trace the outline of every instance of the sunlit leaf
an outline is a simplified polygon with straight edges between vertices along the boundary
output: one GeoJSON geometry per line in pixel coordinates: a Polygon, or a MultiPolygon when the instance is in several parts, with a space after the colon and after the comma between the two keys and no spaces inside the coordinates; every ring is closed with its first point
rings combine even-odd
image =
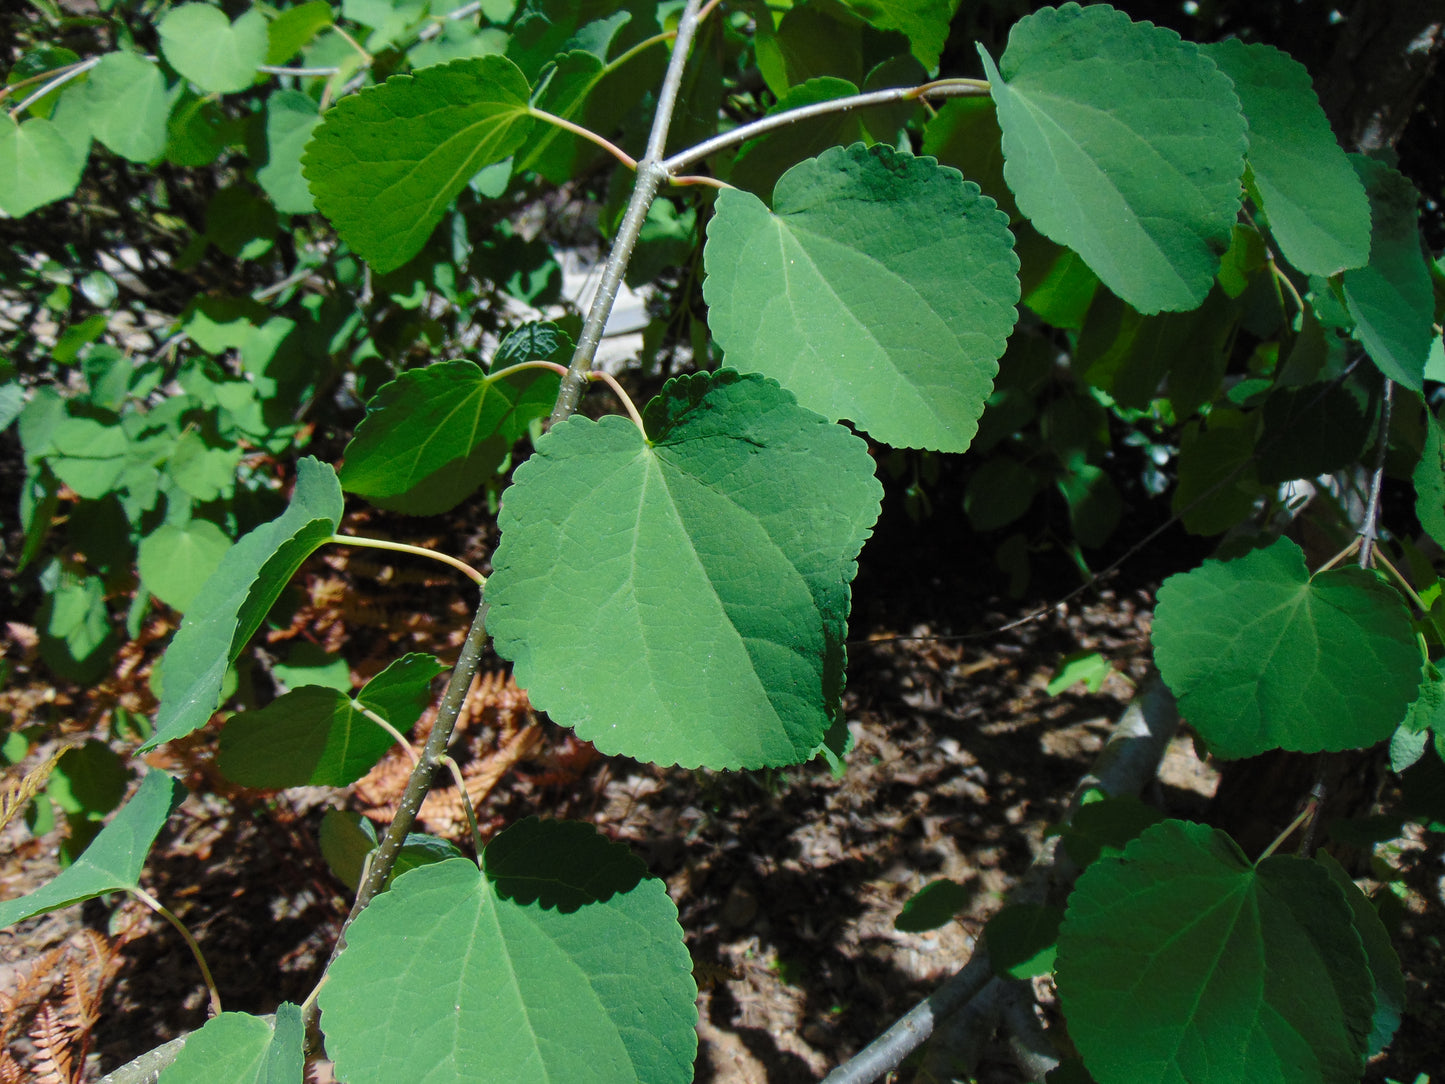
{"type": "Polygon", "coordinates": [[[160,1073],[156,1084],[303,1084],[305,1032],[300,1007],[287,1001],[277,1008],[273,1023],[245,1013],[225,1012],[208,1020],[200,1030],[190,1035],[172,1063],[160,1073]]]}
{"type": "Polygon", "coordinates": [[[953,169],[880,146],[833,149],[792,169],[778,182],[772,210],[747,192],[720,192],[705,251],[709,324],[730,365],[774,377],[798,396],[800,404],[834,418],[849,418],[877,438],[899,446],[961,451],[969,446],[1016,316],[1017,268],[1005,216],[953,169]]]}
{"type": "Polygon", "coordinates": [[[841,693],[847,616],[856,555],[878,512],[881,491],[862,441],[797,404],[792,395],[762,377],[726,371],[671,381],[646,409],[647,439],[625,419],[611,415],[596,422],[575,416],[544,435],[503,496],[501,538],[488,584],[488,631],[538,708],[604,750],[662,763],[731,768],[793,763],[811,756],[833,722],[841,693]]]}
{"type": "Polygon", "coordinates": [[[1193,45],[1170,30],[1135,21],[1107,6],[1070,4],[1041,9],[1015,23],[999,64],[980,49],[1003,134],[1005,177],[1023,213],[1048,237],[1077,251],[1106,286],[1143,313],[1189,309],[1199,304],[1208,292],[1240,207],[1246,125],[1229,79],[1193,45]]]}
{"type": "Polygon", "coordinates": [[[259,8],[249,9],[232,22],[220,7],[206,3],[185,3],[167,12],[158,25],[162,53],[167,61],[183,76],[203,90],[218,93],[232,93],[246,90],[256,77],[258,67],[265,62],[268,48],[267,18],[259,8]]]}
{"type": "Polygon", "coordinates": [[[159,67],[153,62],[133,53],[116,52],[105,55],[91,72],[85,87],[88,120],[94,137],[117,154],[134,162],[149,162],[161,157],[168,141],[167,122],[172,100],[159,67]]]}
{"type": "Polygon", "coordinates": [[[22,217],[38,207],[69,196],[78,185],[87,157],[86,148],[78,149],[54,121],[37,117],[18,123],[13,119],[0,117],[0,210],[14,218],[22,217]]]}

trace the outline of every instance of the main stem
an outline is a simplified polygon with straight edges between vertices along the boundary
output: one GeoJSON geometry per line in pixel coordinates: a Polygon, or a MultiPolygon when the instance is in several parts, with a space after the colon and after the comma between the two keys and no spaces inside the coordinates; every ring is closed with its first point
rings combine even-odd
{"type": "Polygon", "coordinates": [[[679,22],[672,52],[661,90],[646,151],[637,168],[637,180],[605,265],[596,295],[590,308],[566,375],[562,379],[557,400],[549,421],[550,426],[559,423],[575,412],[623,278],[648,211],[659,187],[668,174],[662,163],[668,132],[687,58],[697,26],[701,0],[688,0],[679,22]]]}
{"type": "MultiPolygon", "coordinates": [[[[432,730],[410,775],[398,808],[370,862],[369,866],[327,964],[327,972],[344,947],[346,933],[354,919],[382,889],[391,873],[406,837],[428,792],[435,771],[442,765],[452,733],[479,664],[486,637],[485,626],[486,604],[484,599],[479,605],[450,677],[432,730]]],[[[303,1020],[309,1035],[314,1034],[319,1017],[319,1009],[313,993],[304,1007],[303,1020]]]]}

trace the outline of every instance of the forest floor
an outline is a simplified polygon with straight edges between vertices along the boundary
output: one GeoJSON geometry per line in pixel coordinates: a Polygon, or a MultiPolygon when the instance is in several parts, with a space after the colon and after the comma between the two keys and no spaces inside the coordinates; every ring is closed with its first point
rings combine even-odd
{"type": "MultiPolygon", "coordinates": [[[[856,744],[841,779],[820,762],[780,771],[727,773],[662,768],[599,754],[548,722],[528,731],[525,704],[496,658],[486,660],[456,745],[486,835],[529,813],[589,820],[639,854],[676,900],[701,989],[697,1081],[730,1084],[816,1080],[869,1041],[966,961],[984,924],[1029,862],[1146,672],[1155,571],[1136,563],[1102,587],[1029,623],[998,632],[1032,606],[999,600],[1000,575],[975,555],[942,565],[921,553],[949,552],[933,528],[894,515],[865,550],[855,596],[845,710],[856,744]],[[910,895],[940,876],[964,885],[969,901],[952,924],[926,934],[898,933],[893,921],[910,895]],[[1045,691],[1064,654],[1097,650],[1115,667],[1099,691],[1045,691]]],[[[193,791],[158,839],[142,883],[191,927],[210,963],[226,1008],[261,1013],[303,998],[319,976],[350,898],[321,855],[317,828],[326,809],[346,808],[383,818],[403,770],[391,759],[355,788],[256,793],[227,784],[212,764],[213,736],[205,732],[146,759],[179,775],[193,791]]],[[[0,932],[0,1002],[4,1047],[39,1080],[87,1081],[205,1020],[206,996],[194,960],[172,928],[134,901],[108,900],[65,909],[0,932]]],[[[259,637],[277,658],[301,642],[344,654],[358,683],[407,650],[427,650],[450,662],[466,629],[473,602],[448,575],[378,559],[373,552],[328,550],[305,566],[291,611],[259,637]]],[[[1412,1005],[1391,1053],[1371,1065],[1367,1079],[1410,1081],[1445,1062],[1445,928],[1440,891],[1440,836],[1399,842],[1409,890],[1397,916],[1412,1005]]],[[[45,724],[49,739],[98,737],[125,751],[111,730],[115,705],[144,714],[151,706],[146,678],[175,616],[162,611],[149,620],[150,644],[123,652],[113,677],[84,688],[54,683],[21,622],[3,630],[12,676],[0,699],[14,726],[45,724]]],[[[1218,775],[1183,735],[1171,747],[1151,799],[1173,816],[1203,818],[1218,775]]],[[[32,837],[19,820],[0,833],[0,899],[31,891],[57,871],[57,833],[32,837]]],[[[406,540],[440,546],[484,565],[491,525],[452,524],[441,536],[406,540]]],[[[469,846],[457,804],[444,790],[424,808],[423,828],[469,846]]],[[[344,528],[384,537],[416,530],[415,521],[351,516],[344,528]]],[[[975,1074],[984,1083],[1022,1079],[1001,1045],[975,1074]]],[[[1040,980],[1041,1003],[1050,1017],[1053,991],[1040,980]]]]}

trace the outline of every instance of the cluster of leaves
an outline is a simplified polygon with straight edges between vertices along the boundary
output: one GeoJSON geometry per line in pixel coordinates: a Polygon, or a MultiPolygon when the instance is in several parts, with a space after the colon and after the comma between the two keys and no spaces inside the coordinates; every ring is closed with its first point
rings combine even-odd
{"type": "MultiPolygon", "coordinates": [[[[146,546],[177,546],[197,521],[234,536],[252,525],[195,480],[234,472],[248,446],[275,454],[297,436],[265,408],[312,401],[342,354],[368,406],[340,470],[302,458],[286,510],[221,548],[160,668],[161,705],[145,750],[197,731],[225,701],[228,673],[303,560],[337,533],[345,490],[389,509],[435,515],[472,495],[530,431],[536,447],[505,490],[484,628],[536,705],[605,752],[711,770],[790,765],[822,755],[846,769],[842,698],[851,579],[883,498],[867,441],[938,454],[980,450],[965,509],[980,532],[1013,527],[1051,490],[1067,505],[1076,553],[1106,542],[1124,510],[1112,442],[1125,426],[1174,467],[1173,509],[1197,535],[1231,534],[1217,558],[1165,582],[1153,631],[1157,666],[1202,742],[1220,758],[1367,747],[1388,739],[1402,769],[1443,733],[1438,571],[1398,523],[1387,547],[1412,573],[1408,586],[1375,538],[1384,470],[1410,478],[1423,530],[1445,542],[1445,444],[1424,397],[1439,315],[1410,182],[1386,163],[1339,148],[1302,66],[1266,44],[1196,44],[1104,5],[1045,7],[1016,22],[1002,51],[978,47],[985,80],[927,80],[939,69],[951,6],[810,1],[777,15],[762,4],[722,9],[700,23],[670,142],[639,170],[709,170],[674,203],[610,178],[602,225],[687,263],[707,305],[704,349],[633,418],[574,416],[558,361],[591,362],[556,323],[520,326],[479,364],[447,359],[380,379],[353,305],[335,331],[323,295],[300,291],[295,318],[243,297],[182,315],[185,336],[239,354],[239,370],[152,369],[98,343],[81,358],[87,391],[16,394],[35,525],[62,493],[117,505],[146,572],[146,546]],[[1298,544],[1277,535],[1290,481],[1344,476],[1319,522],[1345,537],[1359,529],[1393,581],[1368,566],[1311,571],[1298,544]],[[295,336],[331,359],[282,397],[277,346],[295,336]],[[846,108],[862,91],[921,87],[846,108]]],[[[325,3],[248,11],[233,22],[206,4],[176,7],[156,22],[160,61],[127,49],[109,54],[0,140],[0,206],[17,216],[75,189],[89,138],[132,161],[167,157],[188,94],[199,116],[221,95],[265,130],[265,162],[226,198],[204,240],[255,260],[280,215],[324,214],[290,227],[302,274],[371,284],[424,323],[431,290],[455,310],[476,302],[457,269],[474,248],[466,209],[590,176],[605,152],[574,126],[632,145],[655,110],[666,133],[664,8],[541,1],[428,22],[424,2],[347,2],[341,11],[370,34],[342,34],[325,3]],[[270,73],[297,83],[256,102],[256,73],[302,53],[305,67],[270,73]],[[156,115],[148,143],[112,117],[156,115]],[[17,197],[21,172],[45,182],[17,197]]],[[[1376,909],[1329,858],[1245,855],[1227,835],[1106,798],[1083,810],[1065,840],[1084,872],[1062,909],[1003,913],[988,940],[1002,974],[1054,973],[1081,1072],[1099,1081],[1356,1079],[1398,1025],[1404,982],[1376,909]]],[[[341,1078],[688,1080],[696,1042],[689,963],[671,900],[635,859],[585,825],[526,820],[499,834],[472,863],[437,846],[356,917],[320,995],[321,1027],[341,1078]]],[[[387,748],[376,724],[407,731],[441,667],[408,655],[358,691],[304,687],[226,722],[217,762],[246,786],[348,785],[387,748]]],[[[82,856],[44,890],[0,906],[0,925],[108,891],[137,890],[144,855],[181,791],[155,771],[82,856]]],[[[271,1022],[229,1013],[208,1022],[162,1079],[300,1079],[303,1013],[284,1005],[271,1022]]],[[[1000,564],[1012,567],[1037,541],[1021,529],[1000,543],[1000,564]]],[[[666,321],[675,338],[698,338],[690,296],[666,321]]],[[[914,906],[910,929],[948,911],[946,890],[914,906]]],[[[49,622],[57,641],[91,627],[49,622]]]]}

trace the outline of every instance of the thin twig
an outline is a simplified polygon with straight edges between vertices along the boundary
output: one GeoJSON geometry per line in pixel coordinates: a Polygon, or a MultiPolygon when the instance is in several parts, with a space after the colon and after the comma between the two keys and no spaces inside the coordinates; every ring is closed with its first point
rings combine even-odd
{"type": "Polygon", "coordinates": [[[485,587],[486,577],[476,569],[462,561],[448,554],[408,544],[359,536],[335,533],[327,541],[331,543],[401,552],[428,558],[448,565],[462,572],[480,586],[485,587]]]}
{"type": "MultiPolygon", "coordinates": [[[[429,790],[433,774],[440,765],[479,663],[486,639],[485,622],[487,608],[484,599],[479,605],[451,675],[433,726],[418,763],[411,773],[396,812],[373,855],[373,859],[358,887],[357,895],[326,965],[327,973],[344,948],[346,932],[359,914],[384,887],[407,835],[429,790]]],[[[303,1012],[308,1038],[315,1033],[319,1017],[318,1003],[309,997],[303,1012]]]]}
{"type": "Polygon", "coordinates": [[[9,114],[12,119],[54,90],[96,67],[102,58],[96,57],[73,65],[43,85],[12,108],[9,114]]]}
{"type": "Polygon", "coordinates": [[[696,30],[700,0],[687,0],[679,21],[675,42],[661,89],[645,154],[637,167],[637,177],[632,194],[605,264],[597,292],[590,307],[567,373],[563,378],[549,424],[557,424],[575,411],[593,363],[607,320],[610,315],[628,263],[650,206],[662,181],[669,172],[660,164],[687,57],[696,30]]]}
{"type": "Polygon", "coordinates": [[[1361,543],[1358,562],[1360,568],[1368,568],[1377,536],[1377,523],[1388,442],[1388,438],[1392,409],[1392,393],[1394,381],[1386,379],[1382,403],[1377,453],[1365,515],[1359,532],[1361,543]]]}
{"type": "Polygon", "coordinates": [[[803,120],[871,106],[916,100],[922,97],[942,97],[979,96],[988,92],[988,84],[975,80],[940,80],[920,86],[879,90],[810,104],[767,116],[707,140],[668,158],[661,163],[668,174],[672,174],[719,151],[803,120]]]}
{"type": "Polygon", "coordinates": [[[219,1016],[222,1011],[221,999],[210,969],[198,943],[184,923],[158,900],[142,888],[136,886],[126,890],[131,895],[167,921],[179,932],[193,955],[201,971],[204,983],[209,993],[210,1016],[219,1016]]]}
{"type": "Polygon", "coordinates": [[[337,74],[341,69],[337,67],[292,67],[277,65],[259,65],[256,70],[264,74],[306,77],[327,77],[337,74]]]}

